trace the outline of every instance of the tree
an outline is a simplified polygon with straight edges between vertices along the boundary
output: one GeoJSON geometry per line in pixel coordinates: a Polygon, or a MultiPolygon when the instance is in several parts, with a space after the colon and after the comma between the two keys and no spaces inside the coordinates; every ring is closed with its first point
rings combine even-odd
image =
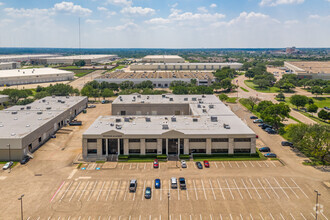
{"type": "Polygon", "coordinates": [[[285,100],[285,96],[281,91],[277,96],[276,94],[276,99],[277,97],[280,101],[284,101],[285,100]]]}
{"type": "Polygon", "coordinates": [[[226,101],[229,97],[225,94],[221,94],[220,93],[219,98],[221,101],[226,101]]]}
{"type": "Polygon", "coordinates": [[[274,104],[270,101],[265,100],[260,102],[259,101],[258,107],[257,105],[256,111],[261,113],[263,111],[268,107],[274,104]]]}
{"type": "Polygon", "coordinates": [[[119,88],[122,90],[129,89],[133,89],[134,87],[134,83],[131,81],[125,81],[119,84],[119,88]]]}
{"type": "Polygon", "coordinates": [[[288,105],[287,105],[283,103],[278,103],[280,104],[275,104],[268,106],[265,110],[261,112],[261,118],[266,122],[271,125],[276,129],[280,129],[279,128],[284,125],[281,122],[287,117],[289,117],[289,112],[291,111],[288,105]]]}
{"type": "Polygon", "coordinates": [[[45,91],[39,91],[41,92],[37,92],[34,97],[36,99],[41,99],[47,96],[49,96],[49,94],[45,91]]]}
{"type": "Polygon", "coordinates": [[[113,90],[112,92],[111,90],[107,88],[105,89],[101,92],[101,98],[102,96],[104,100],[107,96],[108,97],[114,96],[113,90]]]}
{"type": "Polygon", "coordinates": [[[96,102],[96,98],[100,96],[100,91],[97,89],[92,89],[91,91],[91,95],[90,93],[91,97],[94,97],[96,102]]]}
{"type": "Polygon", "coordinates": [[[308,98],[308,103],[309,105],[314,104],[314,100],[312,98],[308,98]]]}
{"type": "Polygon", "coordinates": [[[191,85],[196,86],[197,86],[197,79],[191,79],[190,82],[191,85]]]}
{"type": "Polygon", "coordinates": [[[255,110],[254,109],[254,108],[260,100],[259,98],[250,96],[247,100],[246,104],[247,102],[247,106],[248,105],[251,107],[251,111],[255,110]]]}
{"type": "Polygon", "coordinates": [[[176,86],[177,87],[174,87],[172,92],[174,93],[172,94],[188,94],[189,92],[187,87],[183,86],[176,86]]]}
{"type": "Polygon", "coordinates": [[[318,117],[324,120],[329,120],[330,118],[330,113],[329,113],[326,111],[322,109],[322,110],[318,112],[318,117]]]}
{"type": "Polygon", "coordinates": [[[83,96],[92,97],[92,93],[93,87],[89,85],[85,85],[81,91],[81,95],[83,96]]]}
{"type": "Polygon", "coordinates": [[[316,98],[318,94],[322,95],[323,93],[323,89],[319,86],[312,86],[311,89],[312,94],[316,94],[316,98]]]}
{"type": "Polygon", "coordinates": [[[148,88],[153,89],[153,85],[152,81],[148,80],[144,81],[136,85],[136,88],[143,89],[148,88]]]}
{"type": "Polygon", "coordinates": [[[11,89],[8,95],[9,95],[9,98],[15,105],[21,98],[25,98],[24,99],[28,97],[28,93],[25,90],[11,89]]]}
{"type": "Polygon", "coordinates": [[[79,67],[87,65],[85,64],[87,63],[83,60],[80,60],[76,62],[75,61],[74,65],[79,67]]]}
{"type": "Polygon", "coordinates": [[[310,104],[307,109],[308,112],[316,113],[318,109],[318,106],[315,104],[310,104]]]}
{"type": "Polygon", "coordinates": [[[233,79],[235,75],[237,75],[236,71],[233,69],[228,68],[230,67],[224,67],[219,70],[215,70],[217,71],[214,73],[215,78],[216,76],[216,81],[219,81],[217,82],[224,80],[222,79],[230,78],[228,79],[233,79]]]}
{"type": "Polygon", "coordinates": [[[232,80],[229,78],[227,78],[220,81],[220,83],[221,88],[222,88],[226,90],[230,90],[236,87],[236,86],[231,83],[232,80]]]}
{"type": "Polygon", "coordinates": [[[298,110],[299,107],[304,107],[308,102],[308,97],[301,95],[293,95],[292,97],[291,95],[290,102],[290,103],[296,106],[298,110]]]}
{"type": "Polygon", "coordinates": [[[245,77],[248,77],[249,79],[254,77],[255,75],[255,73],[251,70],[247,70],[245,74],[245,77]]]}

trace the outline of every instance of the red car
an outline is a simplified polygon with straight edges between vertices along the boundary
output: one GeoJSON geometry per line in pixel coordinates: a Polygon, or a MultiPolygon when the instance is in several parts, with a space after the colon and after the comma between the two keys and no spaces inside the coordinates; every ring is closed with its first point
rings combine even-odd
{"type": "Polygon", "coordinates": [[[159,163],[157,159],[155,159],[153,163],[153,167],[155,168],[159,168],[159,163]]]}
{"type": "Polygon", "coordinates": [[[210,166],[208,161],[204,160],[204,166],[207,168],[211,167],[210,166]]]}

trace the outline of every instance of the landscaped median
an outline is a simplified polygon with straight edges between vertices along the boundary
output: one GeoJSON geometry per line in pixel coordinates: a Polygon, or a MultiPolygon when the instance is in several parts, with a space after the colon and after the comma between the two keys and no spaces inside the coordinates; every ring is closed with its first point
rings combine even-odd
{"type": "Polygon", "coordinates": [[[167,161],[167,155],[161,155],[154,154],[150,155],[119,155],[118,158],[118,162],[152,162],[156,159],[158,159],[159,162],[163,161],[167,161]]]}

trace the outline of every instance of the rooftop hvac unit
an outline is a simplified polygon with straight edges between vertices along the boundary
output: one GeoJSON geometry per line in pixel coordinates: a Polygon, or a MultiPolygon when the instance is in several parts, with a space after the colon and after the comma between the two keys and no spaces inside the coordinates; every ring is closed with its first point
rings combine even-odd
{"type": "Polygon", "coordinates": [[[60,103],[63,101],[59,100],[57,101],[60,103]]]}
{"type": "Polygon", "coordinates": [[[211,122],[217,122],[218,120],[219,119],[215,116],[211,116],[211,122]]]}
{"type": "Polygon", "coordinates": [[[138,98],[141,98],[141,95],[137,95],[138,98]]]}
{"type": "Polygon", "coordinates": [[[188,98],[184,98],[184,101],[188,101],[188,98]]]}
{"type": "Polygon", "coordinates": [[[223,127],[226,129],[230,129],[230,128],[229,124],[225,124],[224,122],[223,127]]]}
{"type": "Polygon", "coordinates": [[[166,95],[162,95],[162,98],[166,98],[166,95]]]}
{"type": "Polygon", "coordinates": [[[37,112],[38,116],[39,115],[43,113],[40,111],[37,112]]]}
{"type": "Polygon", "coordinates": [[[122,119],[118,118],[117,117],[116,122],[121,122],[121,120],[122,119]]]}
{"type": "Polygon", "coordinates": [[[201,105],[199,104],[196,106],[199,108],[201,108],[201,105]]]}
{"type": "Polygon", "coordinates": [[[197,118],[193,118],[193,122],[198,122],[198,119],[197,118]]]}
{"type": "Polygon", "coordinates": [[[125,123],[126,122],[129,122],[130,121],[129,118],[124,118],[125,123]]]}
{"type": "Polygon", "coordinates": [[[193,96],[192,101],[196,101],[198,99],[194,97],[193,96]]]}
{"type": "Polygon", "coordinates": [[[163,130],[168,130],[169,128],[167,124],[163,124],[162,127],[163,130]]]}
{"type": "Polygon", "coordinates": [[[66,101],[61,101],[62,104],[66,103],[64,102],[66,101]]]}
{"type": "Polygon", "coordinates": [[[171,120],[172,122],[176,122],[176,117],[172,117],[171,120]]]}
{"type": "Polygon", "coordinates": [[[148,99],[151,97],[147,96],[147,100],[148,99]]]}
{"type": "Polygon", "coordinates": [[[110,123],[110,126],[114,126],[114,123],[110,123]]]}
{"type": "Polygon", "coordinates": [[[52,98],[55,98],[55,95],[52,95],[52,98]]]}
{"type": "Polygon", "coordinates": [[[143,101],[142,99],[141,103],[145,103],[144,99],[143,101]]]}
{"type": "Polygon", "coordinates": [[[122,127],[121,125],[116,124],[116,129],[120,130],[122,127]]]}
{"type": "Polygon", "coordinates": [[[147,117],[145,119],[146,122],[151,122],[151,118],[147,117]]]}
{"type": "Polygon", "coordinates": [[[20,110],[24,110],[24,107],[21,107],[20,110]]]}
{"type": "Polygon", "coordinates": [[[42,102],[46,102],[45,98],[44,100],[43,98],[42,102]]]}
{"type": "Polygon", "coordinates": [[[169,101],[173,101],[173,98],[169,98],[169,101]]]}
{"type": "Polygon", "coordinates": [[[69,96],[66,96],[67,99],[69,99],[69,96]]]}
{"type": "Polygon", "coordinates": [[[48,110],[49,110],[52,108],[50,107],[45,108],[48,110]]]}
{"type": "Polygon", "coordinates": [[[17,111],[13,111],[12,114],[17,114],[17,111]]]}
{"type": "Polygon", "coordinates": [[[31,106],[27,106],[26,109],[30,110],[31,108],[31,106]]]}
{"type": "Polygon", "coordinates": [[[214,108],[214,105],[209,105],[209,108],[212,109],[214,108]]]}

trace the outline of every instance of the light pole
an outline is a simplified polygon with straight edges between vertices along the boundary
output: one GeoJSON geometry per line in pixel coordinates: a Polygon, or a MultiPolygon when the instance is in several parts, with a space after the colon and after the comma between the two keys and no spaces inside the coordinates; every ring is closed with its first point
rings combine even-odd
{"type": "Polygon", "coordinates": [[[21,201],[21,220],[23,220],[23,200],[24,194],[22,194],[21,197],[20,197],[17,199],[21,201]]]}
{"type": "Polygon", "coordinates": [[[316,193],[316,202],[315,209],[316,213],[315,218],[317,220],[318,212],[318,205],[319,207],[318,201],[318,197],[322,195],[316,190],[313,191],[316,193]]]}
{"type": "Polygon", "coordinates": [[[170,200],[170,193],[168,191],[168,220],[170,220],[169,208],[170,204],[169,202],[170,200]]]}

